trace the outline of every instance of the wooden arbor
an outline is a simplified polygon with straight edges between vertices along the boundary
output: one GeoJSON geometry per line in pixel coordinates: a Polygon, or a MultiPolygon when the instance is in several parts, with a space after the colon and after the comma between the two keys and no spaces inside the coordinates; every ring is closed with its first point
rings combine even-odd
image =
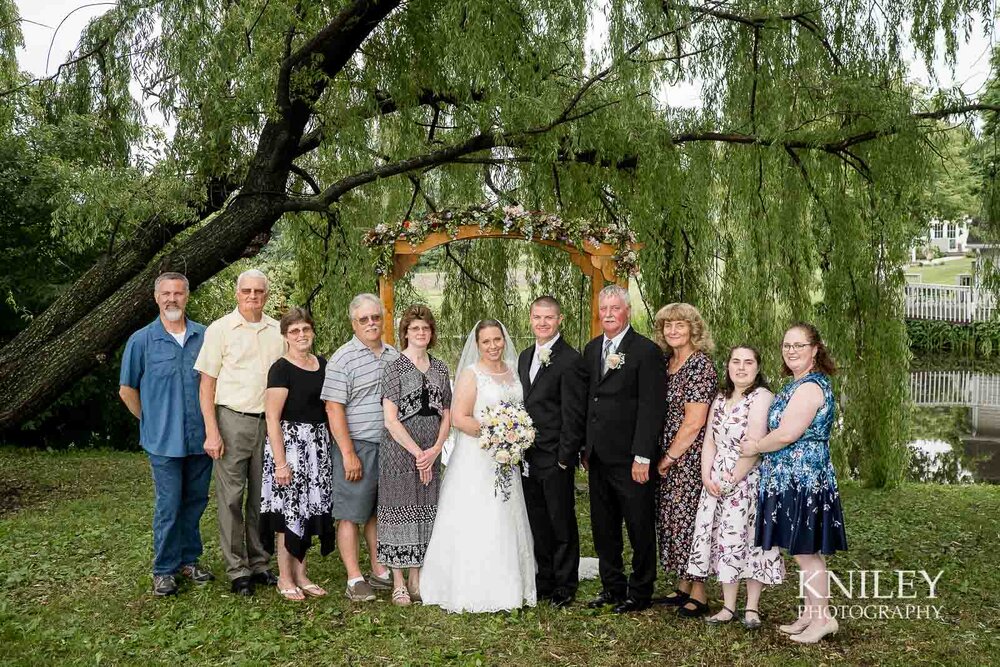
{"type": "MultiPolygon", "coordinates": [[[[381,300],[388,316],[384,329],[384,339],[391,344],[395,344],[394,299],[394,283],[415,265],[421,254],[439,246],[458,240],[497,238],[527,240],[523,234],[504,232],[495,228],[469,224],[458,226],[457,234],[451,235],[443,231],[432,232],[421,243],[414,245],[403,239],[397,239],[394,243],[391,272],[379,277],[379,289],[381,300]]],[[[532,242],[559,248],[569,253],[571,262],[580,268],[584,274],[591,278],[591,335],[595,336],[601,331],[598,308],[599,291],[607,284],[613,282],[628,288],[628,278],[616,275],[616,247],[605,243],[594,244],[588,241],[578,247],[557,241],[534,238],[532,242]]],[[[633,243],[632,250],[638,250],[639,246],[633,243]]]]}

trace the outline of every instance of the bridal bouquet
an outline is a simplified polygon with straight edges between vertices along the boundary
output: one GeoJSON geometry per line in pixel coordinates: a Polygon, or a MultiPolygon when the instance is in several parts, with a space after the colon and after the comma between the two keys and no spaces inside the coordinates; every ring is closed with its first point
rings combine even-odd
{"type": "Polygon", "coordinates": [[[524,451],[534,443],[535,431],[532,420],[522,405],[507,401],[502,401],[485,409],[480,420],[481,427],[480,446],[490,454],[496,463],[495,495],[499,491],[504,501],[509,500],[514,470],[514,466],[521,463],[524,451]]]}

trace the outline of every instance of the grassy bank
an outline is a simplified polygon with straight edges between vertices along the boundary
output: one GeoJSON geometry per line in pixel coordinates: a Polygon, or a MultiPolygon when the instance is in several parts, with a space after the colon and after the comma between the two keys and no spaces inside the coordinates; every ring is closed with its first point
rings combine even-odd
{"type": "MultiPolygon", "coordinates": [[[[259,664],[290,665],[518,664],[523,665],[709,665],[848,664],[857,665],[996,664],[1000,659],[1000,576],[996,568],[996,546],[1000,538],[1000,488],[980,486],[953,487],[909,485],[889,493],[845,486],[844,498],[851,551],[830,560],[833,570],[870,569],[945,570],[937,587],[943,620],[858,620],[845,622],[835,639],[815,647],[797,647],[779,635],[774,625],[789,618],[797,601],[795,580],[764,595],[765,629],[752,635],[738,625],[714,629],[678,618],[661,607],[628,618],[587,610],[581,604],[560,612],[545,605],[519,613],[456,616],[431,608],[396,609],[383,596],[376,604],[352,605],[341,597],[343,570],[336,556],[310,559],[313,577],[334,592],[329,598],[294,604],[282,601],[274,591],[264,590],[251,600],[235,599],[221,581],[202,589],[184,588],[177,598],[155,600],[149,592],[151,489],[145,458],[139,454],[91,452],[55,454],[0,450],[0,663],[7,665],[259,664]]],[[[222,573],[212,505],[202,521],[207,550],[204,563],[222,573]]],[[[584,553],[592,553],[587,515],[580,507],[584,553]]],[[[583,584],[582,599],[595,594],[599,585],[592,581],[583,584]]],[[[713,584],[711,596],[717,609],[719,591],[713,584]]]]}
{"type": "Polygon", "coordinates": [[[932,264],[912,265],[905,267],[906,273],[918,274],[921,278],[920,282],[927,284],[958,285],[959,276],[963,274],[972,274],[974,259],[969,257],[932,264]]]}

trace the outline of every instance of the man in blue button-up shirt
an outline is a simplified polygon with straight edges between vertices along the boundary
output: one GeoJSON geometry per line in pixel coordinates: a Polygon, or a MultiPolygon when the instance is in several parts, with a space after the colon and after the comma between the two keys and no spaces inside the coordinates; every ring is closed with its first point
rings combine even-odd
{"type": "Polygon", "coordinates": [[[202,549],[199,522],[207,504],[213,460],[204,453],[205,428],[199,404],[200,374],[193,369],[204,339],[205,326],[186,318],[185,309],[189,294],[188,280],[180,273],[168,272],[159,276],[154,283],[154,298],[159,308],[159,318],[130,336],[123,354],[119,395],[127,407],[140,421],[140,443],[150,458],[155,494],[153,526],[153,591],[158,597],[177,593],[176,575],[181,574],[199,585],[215,579],[212,574],[197,565],[202,549]]]}

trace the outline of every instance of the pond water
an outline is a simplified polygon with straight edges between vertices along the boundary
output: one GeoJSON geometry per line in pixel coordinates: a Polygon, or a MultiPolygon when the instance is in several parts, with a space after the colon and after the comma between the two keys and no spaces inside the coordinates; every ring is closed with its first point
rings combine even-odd
{"type": "Polygon", "coordinates": [[[1000,360],[942,355],[920,355],[913,359],[910,370],[910,390],[913,403],[910,446],[913,454],[909,474],[911,480],[948,483],[967,483],[971,482],[1000,483],[1000,360]]]}

